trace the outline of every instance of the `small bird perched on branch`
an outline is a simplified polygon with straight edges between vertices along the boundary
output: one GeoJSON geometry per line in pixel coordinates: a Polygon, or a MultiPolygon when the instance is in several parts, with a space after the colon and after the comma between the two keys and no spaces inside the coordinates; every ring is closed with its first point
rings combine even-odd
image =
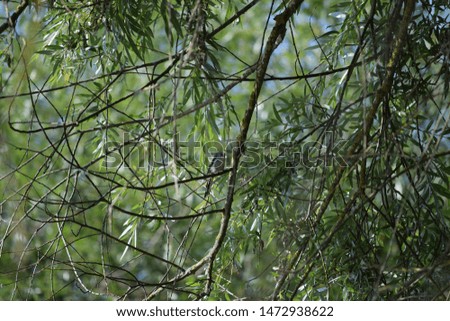
{"type": "MultiPolygon", "coordinates": [[[[207,175],[214,174],[216,174],[224,170],[225,166],[225,154],[222,152],[215,152],[212,157],[208,168],[207,175]]],[[[210,191],[211,187],[214,177],[209,177],[208,180],[204,197],[205,198],[207,197],[210,191]]]]}

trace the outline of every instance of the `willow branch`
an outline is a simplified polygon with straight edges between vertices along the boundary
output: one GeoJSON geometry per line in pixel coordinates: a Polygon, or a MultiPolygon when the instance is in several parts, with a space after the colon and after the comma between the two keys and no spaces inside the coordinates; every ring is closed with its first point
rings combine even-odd
{"type": "Polygon", "coordinates": [[[245,150],[245,144],[252,117],[257,104],[258,98],[264,81],[264,77],[271,57],[276,48],[278,47],[284,38],[288,21],[294,14],[304,0],[292,0],[281,14],[274,17],[275,24],[266,42],[264,52],[257,64],[255,81],[252,93],[250,95],[247,108],[244,116],[241,122],[241,130],[237,138],[237,148],[233,149],[232,167],[228,181],[228,188],[227,195],[219,232],[216,238],[215,243],[209,254],[209,264],[207,270],[208,279],[205,288],[205,293],[208,294],[211,290],[213,263],[224,241],[228,228],[230,218],[234,195],[235,186],[240,159],[245,150]]]}

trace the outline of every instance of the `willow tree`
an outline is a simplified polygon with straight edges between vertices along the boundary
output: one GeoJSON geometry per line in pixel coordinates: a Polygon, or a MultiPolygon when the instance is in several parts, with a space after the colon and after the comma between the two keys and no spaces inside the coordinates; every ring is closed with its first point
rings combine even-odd
{"type": "Polygon", "coordinates": [[[24,1],[4,1],[1,7],[1,67],[0,272],[0,299],[269,299],[302,300],[448,299],[450,284],[449,130],[450,24],[448,1],[379,0],[327,1],[308,0],[240,1],[167,0],[151,1],[24,1]],[[225,166],[207,169],[217,151],[223,153],[225,166]]]}

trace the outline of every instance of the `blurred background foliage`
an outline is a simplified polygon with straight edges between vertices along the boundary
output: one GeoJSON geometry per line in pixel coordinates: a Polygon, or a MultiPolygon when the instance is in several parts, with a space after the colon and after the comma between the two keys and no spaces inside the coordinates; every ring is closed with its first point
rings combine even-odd
{"type": "Polygon", "coordinates": [[[215,300],[447,300],[450,294],[449,187],[449,149],[450,9],[447,1],[376,0],[330,1],[304,0],[289,21],[285,38],[272,55],[237,170],[237,183],[232,190],[227,182],[238,137],[255,80],[254,68],[264,51],[276,15],[284,11],[291,1],[188,0],[128,1],[2,1],[0,13],[0,300],[190,300],[194,299],[215,300]],[[207,170],[211,155],[220,149],[226,153],[226,170],[211,178],[207,170]],[[222,220],[227,203],[232,207],[228,223],[222,220]],[[223,225],[227,230],[222,242],[218,236],[223,225]],[[207,181],[212,181],[211,193],[205,193],[207,181]]]}

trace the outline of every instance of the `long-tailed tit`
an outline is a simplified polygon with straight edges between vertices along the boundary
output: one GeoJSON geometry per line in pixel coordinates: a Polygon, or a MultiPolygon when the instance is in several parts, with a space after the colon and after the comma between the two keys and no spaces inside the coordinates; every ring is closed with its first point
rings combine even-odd
{"type": "MultiPolygon", "coordinates": [[[[225,166],[225,154],[222,152],[218,152],[214,153],[210,161],[210,162],[207,173],[208,175],[212,174],[216,174],[224,170],[225,166]]],[[[205,195],[203,196],[205,197],[209,194],[214,177],[210,177],[212,178],[208,178],[205,195]]]]}
{"type": "Polygon", "coordinates": [[[210,163],[208,169],[207,174],[215,174],[220,172],[224,170],[225,166],[225,156],[223,152],[218,152],[214,153],[210,161],[210,163]]]}

